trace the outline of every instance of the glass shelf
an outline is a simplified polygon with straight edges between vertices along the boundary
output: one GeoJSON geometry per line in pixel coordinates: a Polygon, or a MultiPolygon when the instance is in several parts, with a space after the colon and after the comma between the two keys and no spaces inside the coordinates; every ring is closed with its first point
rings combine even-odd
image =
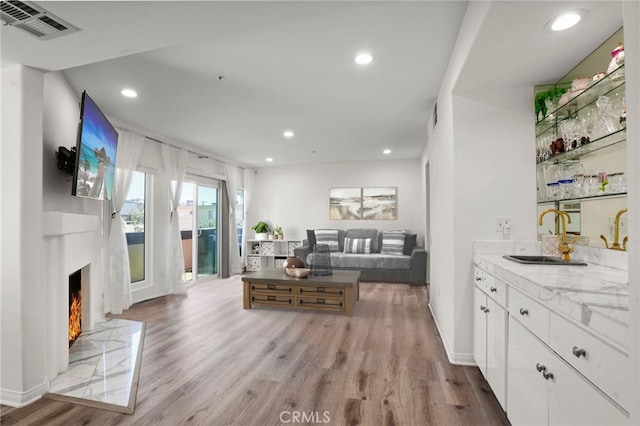
{"type": "Polygon", "coordinates": [[[601,153],[612,152],[616,150],[626,148],[626,127],[615,132],[595,140],[566,152],[560,153],[552,156],[546,160],[537,163],[537,165],[544,165],[555,164],[577,159],[596,152],[601,153]]]}
{"type": "Polygon", "coordinates": [[[536,202],[539,204],[554,203],[558,202],[561,203],[577,201],[586,201],[593,200],[610,198],[625,197],[627,194],[627,192],[605,192],[605,193],[594,195],[587,195],[579,197],[575,197],[558,199],[552,199],[548,198],[540,199],[536,202]]]}
{"type": "MultiPolygon", "coordinates": [[[[583,91],[564,104],[559,106],[556,110],[550,112],[542,119],[536,122],[536,135],[539,135],[556,126],[558,122],[574,115],[580,110],[593,103],[601,96],[609,95],[613,93],[619,93],[620,90],[624,90],[623,86],[625,82],[624,73],[624,63],[622,65],[610,73],[600,79],[595,81],[583,91]]],[[[556,87],[567,87],[567,84],[560,84],[556,87]]]]}

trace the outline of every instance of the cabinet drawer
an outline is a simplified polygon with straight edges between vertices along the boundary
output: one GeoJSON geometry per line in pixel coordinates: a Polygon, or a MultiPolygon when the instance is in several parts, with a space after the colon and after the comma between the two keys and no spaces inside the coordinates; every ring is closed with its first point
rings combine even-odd
{"type": "Polygon", "coordinates": [[[595,337],[577,325],[551,312],[550,321],[550,346],[572,366],[624,408],[629,411],[631,403],[630,399],[631,393],[630,385],[631,381],[627,377],[630,370],[630,362],[628,357],[595,337]]]}
{"type": "Polygon", "coordinates": [[[529,297],[511,287],[509,293],[509,312],[511,316],[519,321],[536,335],[540,339],[546,343],[549,343],[549,310],[539,304],[529,297]]]}
{"type": "Polygon", "coordinates": [[[344,288],[334,287],[310,286],[298,286],[298,296],[315,296],[324,297],[343,298],[345,293],[344,288]]]}
{"type": "Polygon", "coordinates": [[[334,298],[310,297],[297,297],[297,306],[302,307],[310,307],[326,309],[337,310],[344,310],[344,301],[340,299],[334,298]]]}
{"type": "Polygon", "coordinates": [[[493,299],[502,307],[506,307],[507,299],[507,287],[506,283],[500,280],[489,274],[487,274],[486,286],[486,290],[489,297],[493,299]]]}
{"type": "Polygon", "coordinates": [[[294,294],[294,286],[290,285],[277,284],[273,284],[258,282],[250,282],[249,287],[252,294],[255,293],[283,294],[294,294]]]}
{"type": "Polygon", "coordinates": [[[250,297],[250,303],[253,304],[269,305],[278,306],[295,306],[295,297],[283,295],[256,294],[252,293],[250,297]]]}

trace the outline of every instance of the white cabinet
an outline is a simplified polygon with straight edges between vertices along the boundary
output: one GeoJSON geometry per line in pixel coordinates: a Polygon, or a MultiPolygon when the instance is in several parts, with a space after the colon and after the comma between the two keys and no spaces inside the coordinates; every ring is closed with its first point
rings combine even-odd
{"type": "Polygon", "coordinates": [[[246,261],[246,267],[247,271],[255,271],[267,268],[282,267],[284,260],[290,256],[294,256],[294,249],[302,246],[302,241],[298,240],[247,240],[245,249],[246,261]]]}
{"type": "Polygon", "coordinates": [[[566,362],[551,350],[518,321],[511,318],[509,322],[508,378],[507,384],[509,405],[507,415],[513,426],[526,425],[629,425],[629,420],[625,414],[594,386],[578,373],[566,362]]]}
{"type": "Polygon", "coordinates": [[[475,272],[476,286],[474,290],[474,358],[483,375],[491,387],[502,408],[506,410],[507,406],[506,395],[506,359],[507,313],[504,305],[506,289],[505,283],[497,279],[483,270],[476,268],[475,272]]]}

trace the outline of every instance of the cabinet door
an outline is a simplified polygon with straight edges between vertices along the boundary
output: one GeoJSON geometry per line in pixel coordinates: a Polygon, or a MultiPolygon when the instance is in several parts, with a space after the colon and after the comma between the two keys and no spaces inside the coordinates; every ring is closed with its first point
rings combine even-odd
{"type": "Polygon", "coordinates": [[[581,426],[594,425],[630,425],[629,419],[590,383],[585,380],[581,375],[571,368],[563,360],[551,354],[548,368],[549,372],[553,374],[553,378],[549,379],[549,424],[566,426],[571,425],[581,426]]]}
{"type": "Polygon", "coordinates": [[[487,296],[481,290],[474,286],[474,358],[484,377],[487,378],[486,364],[487,360],[487,347],[486,343],[487,335],[487,315],[485,311],[487,304],[487,296]]]}
{"type": "Polygon", "coordinates": [[[506,351],[507,315],[505,310],[495,301],[487,297],[487,334],[486,347],[487,357],[486,378],[492,389],[502,408],[506,410],[506,351]]]}
{"type": "Polygon", "coordinates": [[[542,369],[547,367],[545,358],[549,356],[548,350],[528,331],[516,320],[509,318],[508,372],[507,397],[508,404],[507,415],[512,425],[516,426],[525,425],[533,425],[538,426],[548,424],[548,383],[542,376],[542,369]]]}

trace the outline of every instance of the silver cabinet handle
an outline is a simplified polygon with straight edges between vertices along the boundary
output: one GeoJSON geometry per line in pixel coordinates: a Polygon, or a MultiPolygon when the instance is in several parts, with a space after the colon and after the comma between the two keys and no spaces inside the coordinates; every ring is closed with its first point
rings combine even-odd
{"type": "Polygon", "coordinates": [[[492,292],[497,292],[497,288],[495,287],[491,287],[490,290],[492,292]]]}
{"type": "Polygon", "coordinates": [[[554,378],[554,375],[552,373],[548,373],[545,371],[543,371],[542,374],[545,379],[545,380],[549,380],[554,378]]]}
{"type": "Polygon", "coordinates": [[[537,371],[540,372],[546,371],[546,366],[542,365],[538,363],[537,362],[536,367],[537,371]]]}
{"type": "Polygon", "coordinates": [[[481,311],[486,312],[487,308],[485,306],[481,305],[480,308],[481,311]]]}
{"type": "Polygon", "coordinates": [[[579,358],[582,356],[586,357],[586,352],[584,349],[576,347],[575,345],[572,349],[572,354],[578,358],[579,358]]]}
{"type": "Polygon", "coordinates": [[[478,282],[482,280],[481,277],[477,276],[476,277],[476,281],[478,282]]]}
{"type": "Polygon", "coordinates": [[[524,316],[524,315],[528,315],[529,313],[527,309],[521,308],[520,307],[519,313],[524,316]]]}

